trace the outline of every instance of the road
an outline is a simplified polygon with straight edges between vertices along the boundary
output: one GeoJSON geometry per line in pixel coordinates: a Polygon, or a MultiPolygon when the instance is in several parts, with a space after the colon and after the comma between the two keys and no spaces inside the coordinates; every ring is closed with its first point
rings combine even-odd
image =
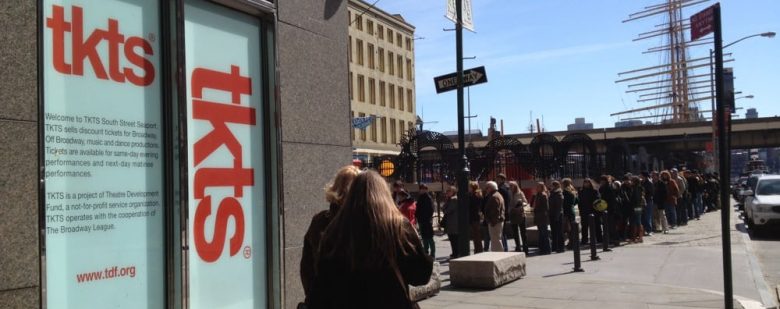
{"type": "Polygon", "coordinates": [[[774,231],[758,237],[750,231],[746,230],[745,224],[741,222],[737,222],[737,229],[743,232],[750,239],[748,248],[752,250],[752,255],[754,255],[759,264],[764,278],[770,291],[769,292],[774,299],[776,305],[780,302],[780,298],[777,293],[780,288],[780,229],[775,229],[774,231]]]}

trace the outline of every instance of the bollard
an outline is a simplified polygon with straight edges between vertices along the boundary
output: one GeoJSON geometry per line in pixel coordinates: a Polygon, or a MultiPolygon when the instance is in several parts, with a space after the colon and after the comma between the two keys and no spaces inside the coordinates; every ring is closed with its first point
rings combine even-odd
{"type": "Polygon", "coordinates": [[[603,252],[608,252],[612,251],[609,247],[610,242],[609,233],[610,235],[610,230],[612,226],[612,223],[610,219],[609,214],[607,210],[604,210],[602,215],[603,217],[604,226],[603,231],[603,252]]]}
{"type": "Polygon", "coordinates": [[[570,242],[572,245],[574,256],[574,272],[582,272],[584,271],[581,267],[580,244],[579,241],[579,227],[577,221],[576,223],[576,218],[572,218],[570,226],[571,226],[570,238],[570,242]]]}
{"type": "Polygon", "coordinates": [[[597,254],[596,244],[596,240],[597,236],[596,237],[595,215],[593,214],[589,214],[587,219],[589,223],[589,228],[590,236],[589,238],[591,255],[590,259],[593,260],[598,260],[600,259],[597,254]]]}

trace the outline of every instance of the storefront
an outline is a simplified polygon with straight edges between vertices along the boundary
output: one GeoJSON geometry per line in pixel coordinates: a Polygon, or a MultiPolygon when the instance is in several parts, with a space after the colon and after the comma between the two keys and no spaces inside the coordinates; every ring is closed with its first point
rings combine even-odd
{"type": "MultiPolygon", "coordinates": [[[[10,271],[10,284],[0,284],[0,306],[18,304],[49,308],[286,308],[300,300],[294,265],[298,240],[284,234],[302,234],[303,225],[285,225],[285,220],[303,221],[308,211],[285,216],[283,211],[301,206],[285,206],[286,182],[299,183],[309,175],[296,175],[283,166],[298,164],[287,149],[308,146],[292,145],[284,139],[296,139],[294,134],[282,134],[287,120],[284,111],[301,107],[313,90],[281,89],[280,84],[306,83],[284,75],[286,67],[292,75],[301,75],[298,62],[317,61],[297,56],[277,57],[277,51],[299,43],[299,35],[288,30],[296,17],[280,16],[280,4],[264,0],[39,0],[36,7],[37,58],[35,86],[38,91],[36,122],[37,142],[37,226],[24,224],[18,229],[37,229],[37,266],[38,280],[33,281],[39,300],[33,303],[19,295],[15,275],[10,271]]],[[[321,146],[336,148],[343,158],[327,160],[308,172],[328,175],[350,160],[348,126],[343,125],[343,140],[321,146]]],[[[328,1],[324,6],[303,8],[295,13],[318,16],[325,25],[336,26],[347,12],[341,1],[328,1]]],[[[334,109],[330,117],[348,119],[348,103],[345,82],[332,82],[329,88],[344,86],[344,92],[325,104],[334,109]]],[[[31,264],[26,259],[10,261],[0,258],[0,280],[13,263],[31,264]]],[[[340,58],[346,49],[315,46],[311,48],[340,58]]],[[[346,67],[318,79],[327,80],[346,76],[346,67]]],[[[10,156],[4,166],[35,159],[10,156]]],[[[3,135],[3,144],[32,140],[3,135]]],[[[2,187],[3,192],[31,185],[23,182],[2,187]]],[[[0,226],[2,232],[16,224],[13,218],[0,226]]],[[[340,35],[332,33],[328,41],[340,42],[340,35]]],[[[312,205],[319,202],[313,195],[304,200],[312,205]]],[[[8,201],[10,208],[31,207],[8,201]]],[[[325,156],[329,150],[318,149],[311,152],[325,156]]],[[[0,126],[14,126],[6,122],[0,114],[0,126]]]]}

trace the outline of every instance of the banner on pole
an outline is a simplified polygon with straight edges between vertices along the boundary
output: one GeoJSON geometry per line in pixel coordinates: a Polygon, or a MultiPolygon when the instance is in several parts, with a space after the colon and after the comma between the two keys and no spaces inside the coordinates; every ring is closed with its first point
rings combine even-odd
{"type": "MultiPolygon", "coordinates": [[[[462,25],[464,28],[474,32],[473,18],[471,0],[462,0],[462,25]]],[[[457,19],[456,0],[448,0],[447,10],[446,15],[447,18],[457,24],[457,19]]]]}
{"type": "Polygon", "coordinates": [[[375,118],[374,116],[368,116],[366,117],[356,117],[352,119],[352,127],[357,129],[364,130],[372,123],[375,118]]]}

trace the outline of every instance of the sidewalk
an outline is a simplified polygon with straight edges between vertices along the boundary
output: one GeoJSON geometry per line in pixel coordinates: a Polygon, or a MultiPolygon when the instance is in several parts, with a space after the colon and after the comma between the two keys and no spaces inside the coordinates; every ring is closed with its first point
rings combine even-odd
{"type": "MultiPolygon", "coordinates": [[[[657,234],[645,238],[644,244],[634,244],[614,248],[612,252],[602,252],[598,249],[599,261],[590,261],[589,247],[582,247],[582,267],[585,272],[573,273],[573,251],[545,256],[534,256],[534,247],[527,261],[527,277],[490,291],[480,291],[456,289],[449,286],[448,263],[443,257],[450,254],[450,245],[445,236],[436,238],[438,260],[441,264],[442,280],[442,291],[438,296],[420,302],[421,308],[662,308],[723,308],[723,280],[720,226],[720,212],[712,212],[704,215],[700,221],[694,220],[666,234],[657,234]]],[[[741,232],[734,225],[741,222],[733,212],[731,217],[732,271],[735,300],[734,308],[762,308],[760,291],[764,280],[751,263],[741,232]]],[[[510,240],[510,248],[514,250],[514,244],[510,240]]]]}

